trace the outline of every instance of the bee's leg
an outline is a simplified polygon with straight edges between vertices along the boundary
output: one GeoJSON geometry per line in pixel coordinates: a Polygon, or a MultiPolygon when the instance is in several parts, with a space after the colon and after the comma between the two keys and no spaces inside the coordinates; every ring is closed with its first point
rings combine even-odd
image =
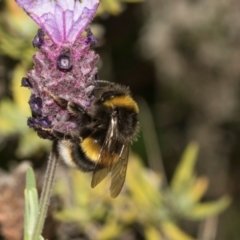
{"type": "Polygon", "coordinates": [[[55,95],[49,91],[45,88],[43,90],[57,102],[57,104],[63,107],[66,107],[66,109],[68,105],[68,101],[67,100],[56,95],[55,95]]]}
{"type": "Polygon", "coordinates": [[[54,99],[60,106],[65,107],[67,108],[69,112],[75,115],[79,115],[79,114],[88,116],[88,114],[84,108],[80,105],[70,101],[68,101],[65,99],[55,95],[47,90],[45,88],[44,91],[54,99]]]}
{"type": "Polygon", "coordinates": [[[73,139],[73,136],[70,134],[65,134],[61,132],[54,129],[51,130],[53,131],[51,131],[54,136],[58,139],[62,139],[61,140],[63,139],[68,140],[73,139]]]}
{"type": "Polygon", "coordinates": [[[69,112],[78,117],[78,120],[81,125],[85,125],[91,122],[91,117],[87,112],[82,106],[77,104],[73,102],[69,102],[67,108],[69,112]]]}
{"type": "Polygon", "coordinates": [[[77,137],[74,137],[71,133],[67,134],[54,129],[54,128],[49,126],[49,127],[43,125],[42,122],[38,121],[40,122],[35,122],[33,126],[32,120],[33,121],[34,120],[30,119],[28,120],[28,124],[31,128],[32,126],[35,130],[39,130],[40,132],[38,133],[48,133],[55,137],[55,138],[59,140],[66,139],[73,139],[77,137]]]}
{"type": "Polygon", "coordinates": [[[79,114],[88,115],[88,114],[84,108],[80,105],[77,104],[73,102],[69,102],[67,107],[69,111],[75,114],[79,114]]]}
{"type": "Polygon", "coordinates": [[[53,129],[48,129],[48,131],[50,131],[54,137],[58,140],[76,140],[80,141],[80,138],[72,135],[73,134],[67,134],[56,130],[52,128],[53,129]]]}
{"type": "Polygon", "coordinates": [[[78,117],[79,122],[83,123],[81,124],[86,124],[90,122],[91,121],[91,117],[90,116],[84,108],[80,105],[55,95],[47,90],[48,89],[44,89],[44,91],[54,99],[57,103],[59,105],[67,109],[69,112],[77,117],[78,117]]]}

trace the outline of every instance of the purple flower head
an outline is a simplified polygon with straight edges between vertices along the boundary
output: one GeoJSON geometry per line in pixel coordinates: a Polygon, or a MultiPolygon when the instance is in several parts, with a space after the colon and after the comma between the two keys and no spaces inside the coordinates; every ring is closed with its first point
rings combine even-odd
{"type": "Polygon", "coordinates": [[[39,49],[33,57],[34,68],[27,73],[27,77],[22,78],[22,86],[28,87],[31,92],[29,103],[33,115],[28,119],[27,124],[36,131],[40,137],[52,140],[61,137],[71,136],[78,132],[79,120],[67,110],[67,107],[58,103],[54,98],[57,97],[79,104],[82,108],[87,108],[91,106],[91,102],[93,98],[92,92],[95,86],[95,77],[97,73],[97,69],[95,65],[99,58],[91,48],[96,42],[95,38],[88,27],[97,9],[100,0],[15,0],[21,6],[40,27],[33,41],[33,46],[39,49]],[[86,36],[81,36],[84,31],[88,32],[86,36]]]}
{"type": "Polygon", "coordinates": [[[60,45],[66,42],[74,43],[79,35],[82,33],[92,20],[97,10],[100,0],[16,0],[19,6],[23,8],[30,16],[41,28],[51,39],[55,44],[60,45]]]}

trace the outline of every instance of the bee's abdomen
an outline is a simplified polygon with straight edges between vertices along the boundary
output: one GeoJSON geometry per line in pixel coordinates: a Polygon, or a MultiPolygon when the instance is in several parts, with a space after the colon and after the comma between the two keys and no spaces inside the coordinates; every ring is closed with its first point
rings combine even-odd
{"type": "Polygon", "coordinates": [[[91,161],[84,153],[82,150],[81,146],[77,143],[65,140],[58,142],[58,148],[59,154],[63,162],[67,165],[71,167],[77,168],[85,172],[89,172],[94,170],[96,165],[95,162],[91,161]]]}
{"type": "Polygon", "coordinates": [[[100,151],[101,147],[98,142],[97,139],[91,137],[87,137],[80,143],[82,150],[85,156],[89,159],[91,159],[91,161],[96,162],[98,158],[100,151]]]}

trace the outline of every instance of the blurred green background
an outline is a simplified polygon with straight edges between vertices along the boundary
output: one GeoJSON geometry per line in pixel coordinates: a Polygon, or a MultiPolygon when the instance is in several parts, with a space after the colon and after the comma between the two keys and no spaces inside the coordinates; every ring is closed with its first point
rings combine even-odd
{"type": "MultiPolygon", "coordinates": [[[[103,0],[91,28],[100,41],[94,50],[102,57],[98,64],[100,78],[128,85],[139,103],[141,130],[138,141],[133,144],[133,153],[130,157],[125,187],[118,199],[110,199],[108,190],[109,182],[105,182],[95,189],[90,189],[90,175],[59,167],[51,206],[44,235],[48,239],[108,239],[187,240],[191,239],[208,240],[240,240],[240,183],[240,67],[240,3],[236,1],[205,0],[199,1],[180,0],[176,1],[148,0],[144,1],[132,0],[103,0]]],[[[15,207],[23,197],[24,183],[19,194],[15,192],[19,184],[19,178],[23,179],[25,175],[18,172],[19,165],[27,159],[31,162],[36,171],[40,189],[45,166],[51,143],[38,138],[35,132],[26,126],[26,120],[30,113],[28,103],[30,93],[27,89],[20,87],[21,79],[32,66],[32,56],[36,50],[32,47],[31,42],[37,31],[37,26],[16,4],[13,0],[1,0],[0,6],[0,169],[0,239],[16,240],[21,239],[22,224],[16,229],[16,224],[11,227],[11,220],[23,215],[9,217],[7,210],[15,207]],[[12,201],[6,201],[10,193],[12,201]]]]}

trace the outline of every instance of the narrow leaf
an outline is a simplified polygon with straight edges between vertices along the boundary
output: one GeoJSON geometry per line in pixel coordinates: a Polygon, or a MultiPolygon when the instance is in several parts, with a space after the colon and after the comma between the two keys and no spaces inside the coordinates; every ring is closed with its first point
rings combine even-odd
{"type": "Polygon", "coordinates": [[[26,181],[26,189],[29,190],[36,188],[36,184],[34,172],[32,168],[30,166],[27,170],[26,181]]]}
{"type": "Polygon", "coordinates": [[[200,177],[196,179],[195,183],[191,189],[189,190],[188,195],[191,201],[196,202],[200,200],[205,193],[209,184],[208,181],[209,180],[205,177],[200,177]]]}
{"type": "Polygon", "coordinates": [[[164,234],[167,238],[167,239],[172,240],[194,240],[194,238],[193,238],[184,232],[180,229],[172,222],[168,221],[169,222],[162,222],[161,224],[161,228],[164,234]]]}
{"type": "Polygon", "coordinates": [[[189,214],[188,218],[191,219],[196,220],[205,218],[209,216],[218,214],[224,210],[229,206],[231,202],[231,198],[228,196],[223,196],[223,197],[217,200],[211,202],[205,203],[196,204],[195,206],[189,214]]]}
{"type": "Polygon", "coordinates": [[[31,237],[35,223],[38,213],[38,196],[36,187],[36,183],[33,169],[30,166],[27,170],[26,179],[26,187],[24,192],[25,198],[25,206],[24,225],[24,240],[32,239],[31,238],[31,237]]]}
{"type": "Polygon", "coordinates": [[[153,227],[155,226],[147,225],[145,228],[145,236],[146,240],[151,240],[155,239],[162,240],[164,239],[161,237],[160,233],[157,228],[153,227]]]}
{"type": "Polygon", "coordinates": [[[189,181],[193,178],[193,172],[197,157],[198,151],[198,144],[194,142],[191,142],[187,147],[182,157],[174,175],[172,180],[171,185],[172,190],[176,191],[180,191],[182,187],[183,186],[189,181]]]}

